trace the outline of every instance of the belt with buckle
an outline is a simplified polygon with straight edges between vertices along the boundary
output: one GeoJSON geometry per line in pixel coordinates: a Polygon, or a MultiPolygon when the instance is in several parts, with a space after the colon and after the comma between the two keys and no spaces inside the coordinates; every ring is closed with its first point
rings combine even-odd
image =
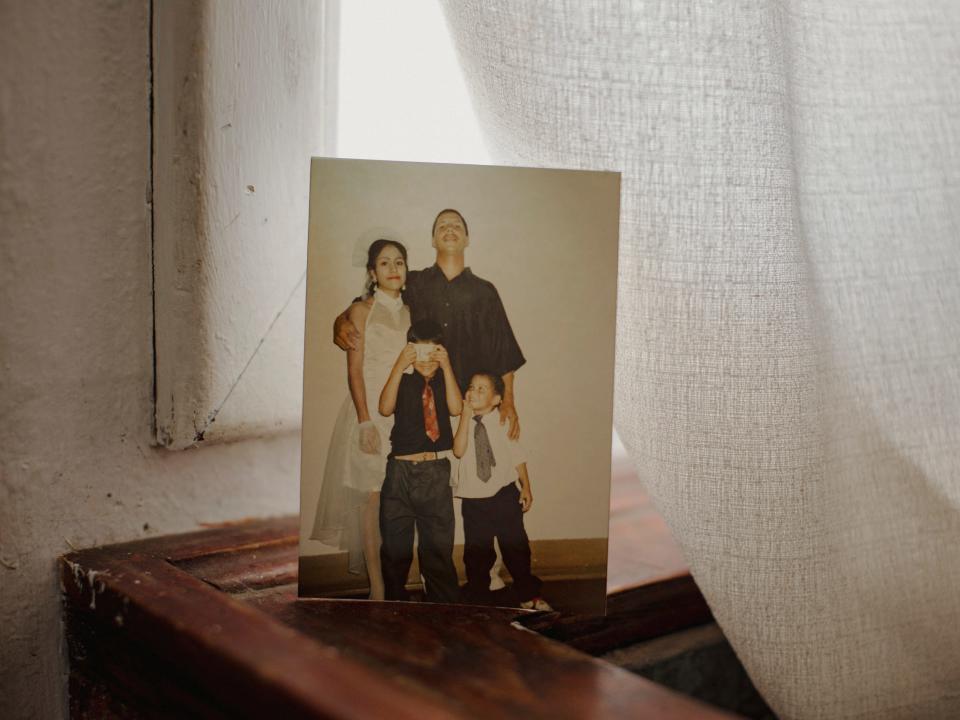
{"type": "Polygon", "coordinates": [[[438,453],[431,451],[406,455],[394,456],[394,459],[403,461],[414,462],[418,462],[434,460],[438,460],[438,453]]]}

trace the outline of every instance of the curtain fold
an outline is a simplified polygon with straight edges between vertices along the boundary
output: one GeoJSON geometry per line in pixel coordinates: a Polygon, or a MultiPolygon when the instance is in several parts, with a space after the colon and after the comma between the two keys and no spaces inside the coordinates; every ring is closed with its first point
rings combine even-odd
{"type": "Polygon", "coordinates": [[[960,716],[960,197],[960,5],[944,1],[848,3],[824,2],[565,2],[445,1],[446,14],[492,155],[502,163],[623,171],[618,326],[616,424],[645,484],[676,536],[717,619],[763,695],[782,718],[960,716]]]}

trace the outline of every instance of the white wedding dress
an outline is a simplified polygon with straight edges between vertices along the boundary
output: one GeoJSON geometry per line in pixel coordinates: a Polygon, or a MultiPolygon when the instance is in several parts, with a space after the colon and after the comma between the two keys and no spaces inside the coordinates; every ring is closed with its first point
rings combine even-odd
{"type": "Polygon", "coordinates": [[[410,312],[400,298],[393,298],[376,289],[373,304],[365,321],[363,373],[368,412],[380,436],[380,454],[361,453],[359,446],[359,427],[356,410],[349,391],[339,411],[330,440],[324,471],[322,487],[311,538],[348,551],[350,573],[366,573],[363,551],[363,511],[370,492],[379,491],[384,480],[387,455],[390,451],[390,435],[394,417],[382,417],[378,411],[379,397],[397,357],[407,342],[406,335],[410,325],[410,312]]]}

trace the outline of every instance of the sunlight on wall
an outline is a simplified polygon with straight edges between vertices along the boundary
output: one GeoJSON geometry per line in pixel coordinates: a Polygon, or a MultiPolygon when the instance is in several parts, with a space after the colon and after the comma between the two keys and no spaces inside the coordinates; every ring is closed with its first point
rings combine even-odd
{"type": "Polygon", "coordinates": [[[340,51],[337,156],[376,159],[489,164],[490,160],[477,123],[441,9],[435,0],[365,0],[342,3],[340,13],[340,51]]]}

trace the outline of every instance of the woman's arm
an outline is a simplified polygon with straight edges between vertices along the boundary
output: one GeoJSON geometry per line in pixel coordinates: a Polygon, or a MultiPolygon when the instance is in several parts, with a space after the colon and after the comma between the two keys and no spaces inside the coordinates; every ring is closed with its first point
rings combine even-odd
{"type": "Polygon", "coordinates": [[[370,418],[363,375],[364,343],[363,330],[366,318],[370,310],[370,306],[366,302],[354,303],[347,312],[348,319],[358,329],[358,337],[355,345],[347,350],[347,375],[348,385],[353,403],[357,414],[358,423],[368,422],[370,418]]]}

